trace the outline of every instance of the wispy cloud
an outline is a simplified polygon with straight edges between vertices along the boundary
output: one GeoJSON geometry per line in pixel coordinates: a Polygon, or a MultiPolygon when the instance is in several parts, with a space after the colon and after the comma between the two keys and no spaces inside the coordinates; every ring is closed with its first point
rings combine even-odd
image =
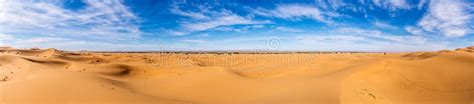
{"type": "Polygon", "coordinates": [[[444,36],[449,37],[461,37],[467,34],[472,33],[473,29],[472,25],[469,25],[472,23],[473,15],[468,12],[473,10],[472,5],[473,7],[473,5],[469,3],[465,3],[461,1],[454,0],[450,1],[446,0],[436,0],[430,2],[429,9],[428,13],[419,21],[418,25],[422,27],[425,30],[429,32],[441,32],[444,36]]]}
{"type": "MultiPolygon", "coordinates": [[[[202,13],[198,12],[189,11],[185,11],[181,10],[179,6],[176,3],[174,6],[173,4],[170,10],[170,12],[178,15],[189,17],[195,19],[209,19],[211,18],[202,13]]],[[[200,6],[201,11],[202,10],[206,10],[206,11],[209,9],[202,6],[200,6]]]]}
{"type": "Polygon", "coordinates": [[[305,31],[300,29],[287,27],[281,26],[277,27],[276,26],[275,30],[286,32],[305,32],[305,31]]]}
{"type": "Polygon", "coordinates": [[[367,39],[365,37],[350,35],[308,35],[306,36],[297,36],[296,38],[298,41],[310,43],[325,42],[332,42],[336,41],[343,42],[349,42],[362,41],[367,39]]]}
{"type": "Polygon", "coordinates": [[[14,39],[14,36],[6,34],[0,33],[0,41],[12,39],[14,39]]]}
{"type": "Polygon", "coordinates": [[[20,39],[17,41],[10,42],[8,45],[11,45],[17,48],[27,48],[31,47],[48,48],[57,48],[62,50],[77,51],[81,50],[102,51],[141,51],[160,50],[158,44],[154,43],[142,43],[118,42],[113,42],[115,43],[103,41],[85,40],[77,40],[64,38],[52,37],[31,37],[33,38],[28,38],[20,39]]]}
{"type": "Polygon", "coordinates": [[[294,37],[299,42],[306,43],[301,45],[319,46],[323,49],[334,50],[340,50],[338,48],[345,50],[373,51],[403,51],[430,50],[435,50],[445,48],[444,44],[438,43],[434,43],[426,38],[422,36],[412,35],[399,35],[388,33],[381,31],[347,27],[348,28],[342,28],[330,31],[328,33],[312,34],[305,34],[294,37]],[[324,47],[327,45],[335,46],[336,48],[332,48],[324,47]]]}
{"type": "Polygon", "coordinates": [[[281,4],[276,6],[276,8],[270,9],[260,8],[252,9],[251,12],[257,15],[269,17],[273,17],[291,20],[300,20],[304,18],[307,18],[316,20],[321,22],[330,23],[332,22],[329,17],[334,15],[333,14],[333,13],[324,12],[319,9],[315,6],[300,4],[281,4]]]}
{"type": "Polygon", "coordinates": [[[255,25],[236,26],[222,26],[215,28],[214,28],[211,30],[225,31],[243,32],[245,32],[258,29],[264,28],[265,26],[261,24],[257,24],[255,25]]]}
{"type": "Polygon", "coordinates": [[[187,35],[190,33],[188,31],[184,31],[183,29],[183,31],[175,30],[166,29],[162,31],[166,34],[168,34],[172,36],[182,36],[187,35]]]}
{"type": "Polygon", "coordinates": [[[190,31],[201,31],[206,30],[220,26],[226,26],[242,24],[260,24],[271,23],[268,21],[255,21],[248,18],[237,15],[232,13],[233,12],[227,11],[229,12],[221,12],[224,13],[219,15],[221,16],[215,16],[218,18],[215,18],[209,21],[198,22],[194,22],[184,23],[182,26],[190,31]]]}
{"type": "Polygon", "coordinates": [[[387,29],[396,29],[397,27],[393,25],[390,25],[390,24],[379,21],[375,21],[374,23],[373,21],[373,25],[380,28],[387,29]]]}
{"type": "Polygon", "coordinates": [[[209,41],[197,39],[184,39],[180,40],[180,41],[188,43],[206,43],[209,41]]]}
{"type": "Polygon", "coordinates": [[[329,9],[334,10],[336,10],[342,7],[347,6],[349,5],[342,0],[316,0],[316,1],[322,9],[329,10],[329,9]]]}
{"type": "Polygon", "coordinates": [[[212,10],[206,7],[200,6],[198,6],[199,10],[200,11],[194,12],[196,11],[185,11],[180,9],[178,5],[179,4],[174,4],[171,9],[170,11],[175,14],[187,17],[191,17],[189,19],[185,19],[182,21],[180,21],[180,25],[182,29],[172,30],[179,34],[170,34],[173,35],[177,35],[179,36],[184,35],[195,32],[208,30],[211,29],[222,26],[242,25],[246,25],[265,24],[272,23],[272,21],[266,20],[256,20],[251,16],[243,16],[239,15],[228,9],[212,10]]]}
{"type": "Polygon", "coordinates": [[[389,9],[393,11],[399,9],[409,9],[410,7],[410,5],[404,0],[374,0],[372,1],[376,6],[389,9]]]}
{"type": "Polygon", "coordinates": [[[403,29],[406,29],[404,30],[413,35],[424,35],[425,33],[423,29],[417,27],[411,26],[407,26],[403,29]]]}
{"type": "Polygon", "coordinates": [[[65,41],[71,41],[73,40],[63,38],[53,37],[35,37],[33,38],[25,39],[21,41],[17,42],[20,44],[39,44],[49,42],[65,41]]]}
{"type": "Polygon", "coordinates": [[[4,46],[7,44],[3,41],[7,40],[14,39],[14,36],[6,34],[0,33],[0,46],[4,46]]]}
{"type": "Polygon", "coordinates": [[[375,40],[381,40],[379,41],[398,43],[405,44],[420,45],[425,44],[427,41],[424,37],[420,36],[408,35],[404,35],[387,33],[382,31],[376,30],[371,30],[356,28],[341,28],[336,30],[335,29],[335,33],[350,35],[367,37],[368,38],[375,40]]]}
{"type": "Polygon", "coordinates": [[[85,7],[79,10],[72,10],[64,8],[60,3],[49,1],[39,1],[33,0],[29,1],[19,0],[8,0],[6,1],[2,0],[2,10],[0,10],[0,21],[0,32],[14,34],[21,34],[26,35],[37,34],[38,32],[43,33],[55,34],[58,36],[65,36],[74,37],[87,36],[99,38],[114,39],[120,39],[127,38],[127,39],[140,37],[141,32],[139,28],[139,18],[133,13],[119,0],[84,0],[85,7]]]}
{"type": "Polygon", "coordinates": [[[417,3],[417,8],[420,9],[422,9],[428,1],[429,0],[419,0],[418,5],[417,3]]]}

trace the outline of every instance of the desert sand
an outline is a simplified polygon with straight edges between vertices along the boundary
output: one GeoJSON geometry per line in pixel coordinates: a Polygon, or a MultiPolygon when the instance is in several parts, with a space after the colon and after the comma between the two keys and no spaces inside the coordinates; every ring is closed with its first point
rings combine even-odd
{"type": "Polygon", "coordinates": [[[85,52],[70,52],[53,49],[22,49],[4,49],[0,51],[0,104],[7,104],[148,104],[288,104],[428,104],[474,104],[474,47],[455,49],[436,52],[389,53],[301,53],[259,54],[243,53],[239,54],[205,53],[196,54],[182,53],[112,53],[85,52]]]}

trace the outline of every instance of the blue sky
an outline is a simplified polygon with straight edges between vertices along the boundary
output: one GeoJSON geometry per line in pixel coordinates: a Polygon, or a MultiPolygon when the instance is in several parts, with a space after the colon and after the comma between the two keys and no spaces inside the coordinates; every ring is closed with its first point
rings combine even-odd
{"type": "Polygon", "coordinates": [[[309,51],[388,51],[392,52],[405,51],[429,51],[445,49],[452,49],[474,45],[474,1],[466,0],[338,0],[257,0],[194,0],[190,1],[168,0],[18,0],[0,0],[0,45],[21,48],[35,47],[46,48],[50,47],[66,50],[97,50],[120,51],[173,50],[284,50],[309,51]]]}

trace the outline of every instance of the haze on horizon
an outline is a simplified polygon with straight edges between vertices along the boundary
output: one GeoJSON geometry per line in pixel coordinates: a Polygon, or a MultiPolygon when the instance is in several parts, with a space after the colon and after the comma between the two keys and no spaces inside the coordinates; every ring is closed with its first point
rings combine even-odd
{"type": "Polygon", "coordinates": [[[409,51],[428,51],[460,48],[474,45],[474,2],[469,0],[323,0],[289,1],[285,0],[265,1],[221,0],[214,1],[156,0],[0,0],[0,46],[11,46],[18,48],[38,47],[43,48],[55,48],[65,50],[132,51],[180,50],[184,51],[203,50],[289,50],[312,51],[386,51],[390,52],[409,51]]]}

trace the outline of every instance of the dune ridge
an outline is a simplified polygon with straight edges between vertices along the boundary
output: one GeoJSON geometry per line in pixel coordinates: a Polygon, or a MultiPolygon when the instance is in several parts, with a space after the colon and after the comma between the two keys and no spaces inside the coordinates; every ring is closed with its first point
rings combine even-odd
{"type": "Polygon", "coordinates": [[[111,53],[71,52],[52,49],[17,49],[5,48],[0,49],[0,104],[28,104],[40,102],[44,104],[71,103],[76,104],[88,103],[97,104],[109,103],[120,104],[168,104],[172,103],[183,104],[197,103],[212,104],[268,104],[286,104],[290,103],[301,104],[323,103],[328,104],[378,103],[382,104],[391,103],[410,103],[469,104],[474,102],[474,46],[452,50],[445,50],[433,52],[391,53],[355,53],[347,52],[327,54],[316,53],[262,54],[234,53],[229,54],[205,53],[188,54],[184,53],[111,53]]]}

